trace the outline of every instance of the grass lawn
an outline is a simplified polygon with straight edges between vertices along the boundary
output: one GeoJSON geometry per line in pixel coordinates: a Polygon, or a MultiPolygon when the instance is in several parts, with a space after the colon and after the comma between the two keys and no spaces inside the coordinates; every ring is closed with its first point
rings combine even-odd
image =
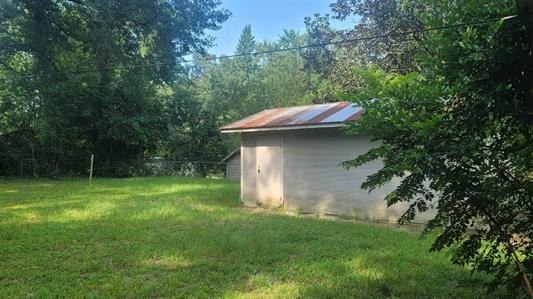
{"type": "Polygon", "coordinates": [[[481,285],[486,278],[450,264],[445,253],[427,253],[431,240],[419,239],[418,233],[375,225],[252,212],[239,207],[239,184],[221,180],[172,178],[97,179],[92,186],[81,180],[0,180],[0,298],[16,297],[254,297],[374,298],[379,297],[426,298],[488,297],[481,285]]]}

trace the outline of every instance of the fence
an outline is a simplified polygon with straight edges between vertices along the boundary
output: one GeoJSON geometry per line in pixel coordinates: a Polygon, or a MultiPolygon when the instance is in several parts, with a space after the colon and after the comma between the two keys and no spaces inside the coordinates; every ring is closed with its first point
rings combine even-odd
{"type": "MultiPolygon", "coordinates": [[[[199,161],[188,161],[157,159],[146,159],[142,160],[108,161],[101,161],[95,160],[94,165],[93,176],[108,177],[156,176],[181,176],[204,177],[211,177],[233,179],[239,180],[239,177],[235,175],[236,169],[240,169],[240,164],[221,162],[199,161]]],[[[89,175],[90,161],[69,160],[43,161],[28,159],[20,160],[20,171],[16,176],[25,177],[76,177],[89,175]]]]}

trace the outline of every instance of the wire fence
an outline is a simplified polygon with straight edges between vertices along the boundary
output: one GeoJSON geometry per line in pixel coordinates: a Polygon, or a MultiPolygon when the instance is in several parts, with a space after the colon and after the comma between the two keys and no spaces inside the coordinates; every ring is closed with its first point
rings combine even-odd
{"type": "MultiPolygon", "coordinates": [[[[239,180],[240,176],[240,164],[233,162],[190,161],[159,159],[144,159],[140,160],[110,161],[101,161],[95,160],[93,167],[93,177],[124,177],[147,176],[182,176],[199,177],[222,178],[234,180],[239,180]]],[[[88,177],[90,172],[90,161],[68,160],[70,159],[43,161],[28,159],[20,160],[19,171],[14,176],[30,178],[35,177],[88,177]]]]}

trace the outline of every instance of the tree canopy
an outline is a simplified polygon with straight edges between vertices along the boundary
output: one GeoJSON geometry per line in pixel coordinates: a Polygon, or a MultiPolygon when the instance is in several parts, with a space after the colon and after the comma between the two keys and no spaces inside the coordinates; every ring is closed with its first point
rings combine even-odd
{"type": "MultiPolygon", "coordinates": [[[[533,95],[533,61],[531,43],[532,37],[528,31],[527,17],[514,17],[493,22],[427,32],[421,41],[414,44],[414,48],[420,48],[407,73],[399,69],[384,67],[385,61],[375,61],[371,67],[353,67],[353,85],[345,85],[342,97],[354,100],[368,111],[361,121],[351,126],[349,132],[355,134],[366,133],[382,141],[382,145],[351,161],[344,162],[346,167],[357,167],[376,159],[381,159],[385,166],[367,179],[362,187],[372,190],[396,177],[402,177],[402,183],[385,199],[389,205],[401,202],[410,202],[410,207],[402,217],[401,222],[411,221],[415,215],[432,207],[436,208],[436,217],[427,224],[426,231],[435,230],[440,232],[431,249],[438,250],[447,247],[454,247],[452,260],[456,263],[495,274],[493,288],[505,283],[515,290],[522,288],[532,295],[529,274],[533,266],[533,185],[531,179],[532,128],[530,103],[533,95]]],[[[424,28],[432,28],[475,20],[490,19],[521,13],[512,1],[492,1],[490,5],[481,6],[475,1],[439,1],[422,10],[413,10],[413,15],[424,28]]],[[[340,0],[334,6],[341,18],[353,10],[358,12],[376,8],[372,1],[351,3],[340,0]]],[[[381,10],[364,15],[367,23],[377,28],[388,23],[382,19],[381,10]]],[[[410,7],[408,0],[402,7],[388,8],[401,11],[387,15],[400,15],[404,7],[410,7]]]]}
{"type": "MultiPolygon", "coordinates": [[[[217,30],[230,13],[218,8],[219,2],[213,0],[191,1],[66,1],[8,1],[0,4],[2,19],[0,30],[0,110],[0,175],[19,175],[22,162],[25,175],[74,175],[85,174],[88,156],[95,154],[100,175],[127,175],[129,166],[150,157],[190,161],[218,161],[238,144],[233,136],[221,136],[217,128],[225,123],[269,107],[291,105],[311,102],[316,83],[321,80],[305,67],[305,60],[301,53],[282,52],[271,55],[242,56],[231,59],[213,60],[206,50],[211,44],[211,37],[205,34],[206,30],[217,30]],[[186,63],[184,58],[188,54],[197,59],[193,64],[186,63]]],[[[253,34],[252,26],[244,26],[235,54],[303,45],[308,42],[307,36],[287,29],[277,42],[257,42],[253,34]]]]}
{"type": "Polygon", "coordinates": [[[216,30],[229,15],[228,11],[217,9],[218,2],[213,0],[189,1],[6,1],[1,4],[2,21],[0,34],[2,70],[0,75],[5,77],[0,88],[4,94],[0,100],[3,111],[0,131],[4,135],[2,144],[11,150],[2,151],[2,171],[9,172],[13,167],[13,160],[28,158],[54,162],[46,167],[60,167],[63,161],[70,159],[77,160],[94,152],[102,164],[110,161],[141,158],[146,152],[154,151],[158,140],[164,137],[166,122],[161,116],[166,108],[160,96],[167,86],[173,85],[186,72],[180,62],[186,54],[204,51],[211,41],[205,30],[216,30]]]}

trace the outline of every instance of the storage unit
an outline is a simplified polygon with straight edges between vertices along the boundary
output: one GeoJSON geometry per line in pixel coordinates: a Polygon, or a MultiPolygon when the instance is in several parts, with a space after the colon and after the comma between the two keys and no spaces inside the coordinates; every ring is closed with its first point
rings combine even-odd
{"type": "Polygon", "coordinates": [[[225,164],[225,178],[232,180],[240,180],[241,170],[241,163],[240,148],[238,148],[226,156],[221,162],[225,164]]]}
{"type": "MultiPolygon", "coordinates": [[[[241,200],[245,206],[252,207],[263,205],[276,207],[283,206],[284,210],[292,211],[349,216],[374,220],[396,221],[408,207],[407,203],[387,208],[384,197],[394,189],[399,179],[370,193],[360,188],[362,182],[381,167],[381,162],[377,161],[347,170],[340,164],[344,161],[350,160],[377,145],[367,136],[354,136],[343,134],[342,129],[346,121],[356,121],[365,111],[347,102],[338,103],[292,107],[266,110],[221,128],[222,132],[228,133],[235,132],[241,133],[241,200]]],[[[426,221],[432,212],[417,216],[417,221],[426,221]]]]}

